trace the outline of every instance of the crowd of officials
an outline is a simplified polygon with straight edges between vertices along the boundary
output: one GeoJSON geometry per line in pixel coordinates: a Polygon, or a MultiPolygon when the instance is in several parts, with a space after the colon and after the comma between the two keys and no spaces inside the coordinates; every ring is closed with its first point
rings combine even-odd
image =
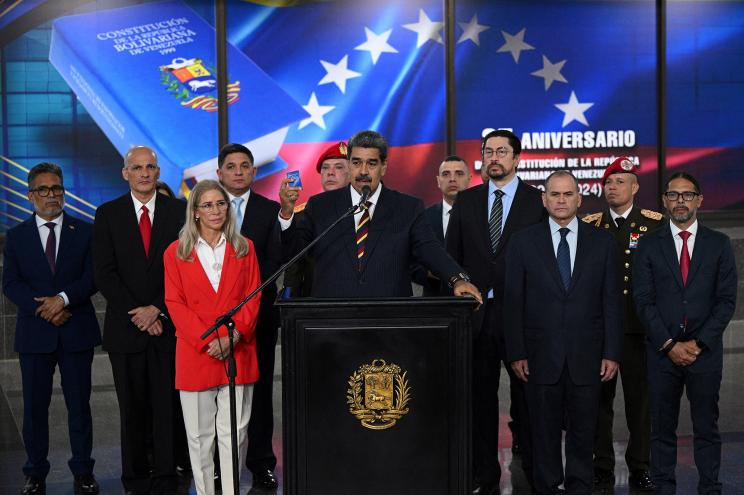
{"type": "Polygon", "coordinates": [[[701,494],[720,493],[721,441],[717,426],[723,354],[722,335],[734,313],[737,285],[736,267],[729,238],[698,223],[697,212],[704,198],[696,178],[678,171],[667,179],[661,196],[668,216],[636,206],[637,164],[622,156],[608,166],[603,176],[605,209],[578,218],[582,199],[576,178],[567,170],[552,173],[540,191],[516,177],[522,145],[514,133],[496,129],[482,138],[482,184],[469,188],[472,173],[462,157],[447,156],[435,175],[443,200],[425,210],[421,200],[386,187],[382,180],[388,169],[388,144],[380,134],[366,130],[328,148],[316,161],[323,192],[297,205],[301,189],[289,177],[281,182],[278,203],[250,190],[256,171],[250,149],[231,143],[219,151],[217,181],[200,180],[184,203],[160,182],[156,152],[145,146],[133,146],[124,158],[123,177],[130,187],[128,193],[98,207],[93,225],[65,213],[63,173],[56,164],[38,163],[28,174],[28,196],[35,214],[6,233],[2,290],[18,308],[16,339],[23,385],[24,495],[43,494],[50,467],[48,412],[55,369],[59,367],[67,413],[75,494],[99,493],[93,470],[90,398],[93,351],[102,338],[90,297],[99,290],[107,301],[102,343],[111,363],[121,422],[121,481],[126,494],[175,494],[180,478],[192,476],[198,494],[232,493],[233,469],[250,469],[255,487],[276,490],[272,395],[278,316],[274,303],[278,290],[273,284],[235,313],[233,329],[222,328],[202,341],[202,332],[353,206],[361,205],[285,273],[282,297],[411,297],[413,281],[423,286],[424,295],[471,296],[480,303],[473,315],[473,494],[500,493],[498,392],[502,362],[509,376],[512,444],[533,494],[585,494],[614,485],[613,406],[618,375],[622,383],[629,440],[625,454],[631,488],[670,495],[676,492],[677,428],[682,392],[687,391],[694,431],[694,454],[701,494]],[[226,365],[231,337],[236,365],[236,418],[239,466],[232,463],[226,365]]]}

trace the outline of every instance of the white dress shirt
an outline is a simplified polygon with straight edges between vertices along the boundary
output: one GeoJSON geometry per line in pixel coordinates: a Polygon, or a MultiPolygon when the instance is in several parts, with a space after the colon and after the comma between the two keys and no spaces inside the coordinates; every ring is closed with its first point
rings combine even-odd
{"type": "Polygon", "coordinates": [[[610,207],[610,215],[616,226],[617,226],[616,218],[620,217],[622,216],[626,221],[633,208],[632,204],[626,211],[621,214],[619,214],[615,213],[610,207]]]}
{"type": "MultiPolygon", "coordinates": [[[[57,260],[60,243],[62,228],[63,214],[61,214],[53,219],[48,221],[43,219],[37,215],[35,215],[36,223],[39,233],[43,252],[46,252],[46,245],[49,235],[50,229],[44,225],[48,222],[51,222],[55,224],[54,230],[56,242],[55,251],[55,260],[57,260]]],[[[64,305],[65,307],[69,305],[69,300],[65,292],[61,292],[58,294],[64,301],[64,305]]]]}
{"type": "Polygon", "coordinates": [[[224,232],[213,249],[202,237],[199,237],[195,247],[196,254],[216,294],[219,286],[226,248],[226,238],[224,232]]]}
{"type": "Polygon", "coordinates": [[[443,200],[442,203],[442,220],[443,232],[445,236],[446,234],[450,217],[450,213],[453,206],[443,200]]]}
{"type": "Polygon", "coordinates": [[[143,203],[137,199],[133,193],[131,193],[132,198],[134,203],[134,207],[138,224],[141,217],[143,205],[147,207],[151,225],[153,225],[154,220],[154,216],[155,206],[157,194],[154,192],[152,197],[147,203],[143,203]]]}
{"type": "MultiPolygon", "coordinates": [[[[570,253],[571,273],[573,273],[576,255],[577,245],[577,236],[579,225],[577,217],[574,217],[566,227],[569,229],[569,233],[565,236],[568,244],[570,253]]],[[[557,257],[557,252],[561,237],[560,230],[562,227],[549,216],[549,224],[554,251],[555,256],[557,257]]]]}
{"type": "MultiPolygon", "coordinates": [[[[675,245],[678,263],[681,256],[683,242],[679,234],[682,230],[678,227],[670,220],[670,226],[671,232],[675,245]]],[[[687,242],[688,253],[691,261],[692,258],[695,241],[698,228],[698,222],[696,219],[694,223],[686,230],[691,234],[688,239],[687,242]]]]}

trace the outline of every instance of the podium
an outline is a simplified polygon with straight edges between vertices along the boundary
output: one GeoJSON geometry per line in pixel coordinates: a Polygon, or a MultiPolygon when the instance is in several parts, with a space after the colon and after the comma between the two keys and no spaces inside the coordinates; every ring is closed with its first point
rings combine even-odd
{"type": "Polygon", "coordinates": [[[472,299],[448,297],[441,298],[339,299],[293,299],[276,302],[281,311],[282,331],[284,494],[289,495],[471,494],[471,338],[470,315],[475,305],[472,299]]]}

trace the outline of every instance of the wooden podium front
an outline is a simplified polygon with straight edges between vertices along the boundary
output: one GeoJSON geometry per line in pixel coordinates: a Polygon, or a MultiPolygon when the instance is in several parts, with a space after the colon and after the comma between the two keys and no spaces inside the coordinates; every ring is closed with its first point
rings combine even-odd
{"type": "Polygon", "coordinates": [[[297,299],[278,302],[282,319],[284,493],[290,495],[469,494],[471,490],[471,404],[471,344],[470,315],[475,303],[472,299],[449,298],[344,299],[297,299]]]}

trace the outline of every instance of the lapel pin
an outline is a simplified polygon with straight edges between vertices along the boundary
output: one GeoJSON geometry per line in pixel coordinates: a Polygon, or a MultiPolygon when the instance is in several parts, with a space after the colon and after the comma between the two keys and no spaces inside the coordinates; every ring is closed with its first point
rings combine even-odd
{"type": "Polygon", "coordinates": [[[631,223],[631,228],[634,228],[636,226],[635,222],[631,223]]]}
{"type": "Polygon", "coordinates": [[[642,232],[645,232],[649,229],[645,226],[641,226],[639,230],[642,232]]]}

